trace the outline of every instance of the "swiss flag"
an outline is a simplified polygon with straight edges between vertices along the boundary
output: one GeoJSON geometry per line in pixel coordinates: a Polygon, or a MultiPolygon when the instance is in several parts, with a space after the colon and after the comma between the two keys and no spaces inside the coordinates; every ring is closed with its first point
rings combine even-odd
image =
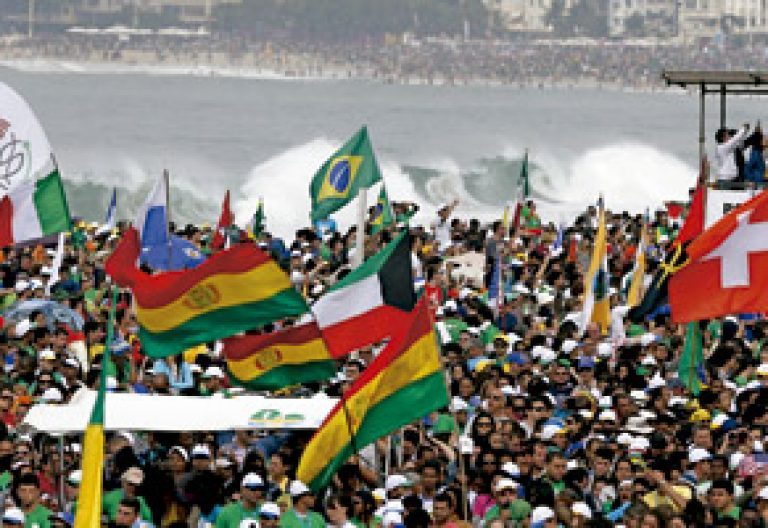
{"type": "Polygon", "coordinates": [[[669,297],[673,321],[681,323],[746,312],[768,312],[768,219],[768,191],[764,191],[732,211],[690,243],[686,249],[690,263],[672,276],[669,282],[669,297]]]}

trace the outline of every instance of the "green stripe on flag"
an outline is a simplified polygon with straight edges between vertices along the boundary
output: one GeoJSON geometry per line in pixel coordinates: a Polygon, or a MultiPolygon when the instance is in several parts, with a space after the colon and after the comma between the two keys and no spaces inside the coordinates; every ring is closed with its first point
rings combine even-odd
{"type": "Polygon", "coordinates": [[[333,360],[315,361],[300,364],[278,366],[259,376],[250,380],[242,380],[236,377],[228,370],[229,377],[236,384],[252,390],[277,390],[292,385],[326,380],[334,376],[336,372],[336,366],[333,360]]]}
{"type": "Polygon", "coordinates": [[[35,183],[34,201],[43,236],[61,232],[70,231],[72,226],[70,214],[66,197],[59,172],[55,170],[35,183]]]}
{"type": "Polygon", "coordinates": [[[694,396],[698,396],[701,389],[701,383],[698,372],[699,368],[703,363],[703,355],[701,331],[698,320],[687,324],[684,346],[679,362],[678,369],[678,376],[681,381],[691,392],[694,396]]]}

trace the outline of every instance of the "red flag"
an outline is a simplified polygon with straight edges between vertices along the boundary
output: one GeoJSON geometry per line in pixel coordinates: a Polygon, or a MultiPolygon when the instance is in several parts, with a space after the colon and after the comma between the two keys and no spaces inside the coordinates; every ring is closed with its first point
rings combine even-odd
{"type": "Polygon", "coordinates": [[[764,191],[752,199],[736,208],[686,246],[690,263],[671,277],[669,284],[669,296],[673,320],[678,323],[700,320],[734,313],[755,312],[768,312],[768,296],[763,292],[768,291],[768,192],[764,191]]]}
{"type": "Polygon", "coordinates": [[[226,236],[225,236],[226,232],[234,222],[234,216],[230,208],[230,192],[227,190],[223,201],[221,214],[213,237],[211,243],[211,249],[216,250],[220,250],[224,248],[226,236]]]}
{"type": "Polygon", "coordinates": [[[699,183],[696,188],[693,195],[689,211],[684,223],[674,243],[675,245],[684,244],[693,240],[701,234],[704,230],[704,212],[705,188],[704,184],[699,183]]]}

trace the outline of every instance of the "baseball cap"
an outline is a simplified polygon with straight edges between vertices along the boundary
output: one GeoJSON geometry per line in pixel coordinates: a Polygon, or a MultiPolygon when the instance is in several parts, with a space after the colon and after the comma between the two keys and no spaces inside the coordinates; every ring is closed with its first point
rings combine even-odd
{"type": "Polygon", "coordinates": [[[592,512],[588,505],[584,502],[575,502],[572,506],[572,510],[573,514],[580,515],[588,519],[592,519],[592,512]]]}
{"type": "Polygon", "coordinates": [[[694,448],[689,451],[689,457],[688,455],[689,462],[693,463],[697,463],[701,461],[707,460],[711,460],[712,456],[708,451],[702,448],[694,448]]]}
{"type": "Polygon", "coordinates": [[[135,485],[139,485],[143,482],[144,478],[144,472],[140,468],[136,467],[131,467],[125,471],[122,475],[121,479],[127,482],[135,485]]]}
{"type": "Polygon", "coordinates": [[[222,379],[225,377],[222,369],[218,366],[213,365],[207,368],[204,372],[202,376],[205,378],[217,378],[222,379]]]}
{"type": "Polygon", "coordinates": [[[169,449],[169,454],[174,452],[179,454],[184,460],[186,462],[190,461],[189,460],[189,455],[187,451],[184,447],[180,446],[176,445],[178,446],[174,446],[169,449]]]}
{"type": "Polygon", "coordinates": [[[408,478],[402,475],[398,474],[394,474],[387,477],[385,484],[385,488],[388,492],[398,487],[410,487],[411,483],[408,478]]]}
{"type": "Polygon", "coordinates": [[[534,508],[531,514],[531,528],[538,528],[543,527],[544,523],[549,520],[555,518],[555,512],[550,507],[544,506],[539,506],[534,508]]]}
{"type": "Polygon", "coordinates": [[[259,489],[264,487],[264,483],[262,478],[258,474],[251,472],[244,476],[241,482],[241,486],[245,488],[252,489],[259,489]]]}
{"type": "Polygon", "coordinates": [[[764,486],[766,487],[761,488],[757,496],[758,501],[759,500],[768,500],[768,486],[764,486]]]}
{"type": "Polygon", "coordinates": [[[259,516],[263,518],[275,520],[280,518],[281,512],[278,505],[272,502],[267,502],[262,505],[259,514],[259,516]]]}
{"type": "Polygon", "coordinates": [[[39,357],[41,360],[54,361],[56,360],[56,354],[53,350],[49,348],[44,348],[46,349],[41,350],[39,354],[39,357]]]}
{"type": "Polygon", "coordinates": [[[192,459],[199,458],[199,459],[203,458],[207,459],[211,458],[211,451],[208,445],[202,444],[198,444],[193,447],[191,454],[192,459]]]}
{"type": "Polygon", "coordinates": [[[3,523],[12,524],[16,524],[20,525],[24,524],[25,520],[25,516],[22,510],[16,507],[12,507],[6,509],[3,515],[2,520],[3,523]]]}
{"type": "Polygon", "coordinates": [[[61,392],[57,387],[51,387],[46,389],[40,397],[41,401],[52,403],[61,403],[63,400],[63,396],[61,392]]]}
{"type": "Polygon", "coordinates": [[[495,487],[495,491],[501,491],[507,489],[516,489],[520,486],[517,482],[511,479],[501,478],[497,483],[495,487]]]}
{"type": "Polygon", "coordinates": [[[73,486],[79,486],[82,480],[82,470],[77,470],[71,471],[67,478],[67,483],[73,486]]]}
{"type": "Polygon", "coordinates": [[[289,492],[292,497],[298,497],[307,494],[312,494],[311,490],[302,482],[298,480],[294,480],[289,487],[289,492]]]}

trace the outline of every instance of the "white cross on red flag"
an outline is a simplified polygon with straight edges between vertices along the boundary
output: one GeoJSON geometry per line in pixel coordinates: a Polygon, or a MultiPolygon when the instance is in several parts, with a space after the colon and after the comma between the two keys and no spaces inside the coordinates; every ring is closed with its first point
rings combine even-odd
{"type": "Polygon", "coordinates": [[[700,320],[732,314],[750,312],[768,312],[768,191],[763,191],[752,199],[733,210],[694,240],[686,249],[690,263],[671,277],[669,284],[669,297],[673,320],[678,323],[700,320]]]}

